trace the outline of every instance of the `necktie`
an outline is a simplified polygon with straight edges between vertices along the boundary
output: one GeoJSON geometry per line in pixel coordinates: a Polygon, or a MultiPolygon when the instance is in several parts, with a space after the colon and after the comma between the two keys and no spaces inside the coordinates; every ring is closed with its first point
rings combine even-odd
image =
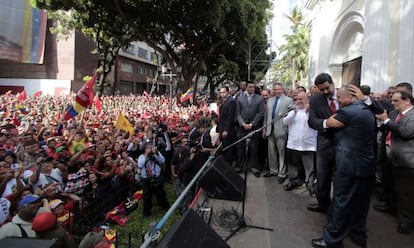
{"type": "MultiPolygon", "coordinates": [[[[386,145],[390,145],[389,146],[391,145],[392,131],[389,131],[386,137],[386,145]]],[[[399,113],[396,118],[395,121],[395,123],[398,123],[403,116],[403,114],[401,113],[399,113]]]]}
{"type": "Polygon", "coordinates": [[[335,102],[333,98],[330,98],[330,103],[329,107],[331,111],[332,114],[335,114],[336,112],[336,106],[335,102]]]}
{"type": "Polygon", "coordinates": [[[278,96],[275,100],[275,102],[273,106],[272,113],[272,119],[274,119],[276,112],[278,102],[279,98],[278,96]]]}

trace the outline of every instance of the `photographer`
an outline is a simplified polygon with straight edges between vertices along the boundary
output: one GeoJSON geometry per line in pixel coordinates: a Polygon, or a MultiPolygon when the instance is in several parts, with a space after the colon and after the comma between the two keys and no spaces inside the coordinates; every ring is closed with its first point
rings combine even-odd
{"type": "Polygon", "coordinates": [[[140,171],[142,182],[144,201],[143,216],[148,218],[151,214],[152,202],[152,194],[154,193],[156,196],[159,204],[164,210],[168,210],[170,205],[167,199],[165,191],[163,187],[163,167],[165,160],[161,153],[154,147],[152,143],[147,142],[144,146],[144,153],[138,157],[138,168],[140,171]]]}

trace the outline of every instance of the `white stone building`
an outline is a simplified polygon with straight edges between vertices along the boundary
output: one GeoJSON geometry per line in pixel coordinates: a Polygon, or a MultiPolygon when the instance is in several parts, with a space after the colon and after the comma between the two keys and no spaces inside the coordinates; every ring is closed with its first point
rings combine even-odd
{"type": "Polygon", "coordinates": [[[352,83],[363,84],[371,86],[371,91],[380,92],[397,83],[405,81],[414,82],[414,1],[410,0],[307,0],[303,6],[309,11],[309,20],[311,24],[311,42],[309,55],[310,59],[309,81],[313,81],[316,75],[322,72],[328,72],[333,76],[336,86],[352,83]]]}

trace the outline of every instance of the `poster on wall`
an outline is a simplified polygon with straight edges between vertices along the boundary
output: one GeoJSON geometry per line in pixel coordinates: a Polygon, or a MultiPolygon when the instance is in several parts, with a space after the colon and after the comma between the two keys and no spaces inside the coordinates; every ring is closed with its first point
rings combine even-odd
{"type": "Polygon", "coordinates": [[[46,12],[32,7],[30,0],[1,0],[0,5],[0,59],[10,60],[18,62],[39,64],[43,63],[47,16],[46,12]]]}

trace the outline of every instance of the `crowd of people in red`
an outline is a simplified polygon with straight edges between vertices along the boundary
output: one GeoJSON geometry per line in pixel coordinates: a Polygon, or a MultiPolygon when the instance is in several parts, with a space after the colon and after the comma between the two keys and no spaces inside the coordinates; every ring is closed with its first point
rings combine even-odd
{"type": "MultiPolygon", "coordinates": [[[[124,200],[135,191],[138,183],[144,188],[144,195],[150,193],[144,186],[149,179],[148,170],[139,164],[139,157],[147,158],[153,150],[158,149],[154,155],[170,162],[172,158],[171,147],[187,136],[196,121],[212,114],[205,99],[199,98],[197,104],[189,106],[182,106],[174,101],[171,106],[168,98],[163,96],[102,96],[99,111],[94,105],[71,120],[64,120],[65,109],[73,100],[72,96],[60,97],[43,96],[21,99],[17,95],[5,94],[0,97],[0,119],[1,123],[0,138],[0,227],[0,239],[7,237],[40,237],[45,238],[57,235],[62,243],[61,247],[72,247],[73,241],[63,230],[71,231],[74,213],[81,211],[94,201],[103,197],[110,191],[125,186],[126,190],[121,194],[124,200]],[[113,123],[121,112],[134,127],[134,136],[115,128],[113,123]],[[147,147],[151,147],[150,152],[146,152],[147,147]]],[[[163,166],[163,181],[171,180],[171,168],[163,166]]],[[[144,208],[144,217],[151,215],[151,203],[147,201],[144,208]]],[[[158,199],[164,208],[168,208],[170,203],[165,199],[158,199]]],[[[159,197],[159,190],[155,190],[155,194],[159,197]]],[[[154,175],[158,174],[154,167],[154,175]]]]}

